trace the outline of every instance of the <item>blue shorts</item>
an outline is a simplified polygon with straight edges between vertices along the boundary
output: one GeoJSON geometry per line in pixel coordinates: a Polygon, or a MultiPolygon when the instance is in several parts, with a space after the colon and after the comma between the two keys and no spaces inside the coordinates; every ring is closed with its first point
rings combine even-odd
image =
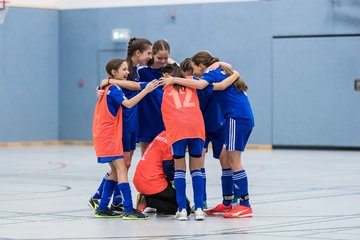
{"type": "Polygon", "coordinates": [[[97,158],[98,162],[99,163],[103,163],[101,164],[108,163],[109,163],[117,159],[122,159],[125,157],[122,155],[118,156],[108,157],[99,157],[97,158]]]}
{"type": "Polygon", "coordinates": [[[143,142],[150,143],[154,140],[156,136],[141,136],[139,137],[138,135],[137,140],[139,142],[143,142]]]}
{"type": "Polygon", "coordinates": [[[219,159],[220,155],[225,143],[226,128],[224,127],[220,129],[215,132],[206,132],[206,139],[204,144],[204,148],[207,150],[208,149],[208,145],[210,142],[212,143],[213,155],[214,158],[219,159]]]}
{"type": "Polygon", "coordinates": [[[125,152],[129,152],[133,150],[135,150],[136,146],[136,132],[128,133],[124,133],[124,131],[122,136],[123,146],[123,151],[125,152]]]}
{"type": "Polygon", "coordinates": [[[226,120],[226,134],[225,138],[226,150],[231,151],[244,151],[246,145],[249,137],[252,131],[254,125],[252,120],[250,119],[241,119],[237,118],[233,119],[234,118],[227,117],[226,120]]]}
{"type": "Polygon", "coordinates": [[[172,144],[172,151],[174,158],[175,156],[180,157],[185,156],[186,149],[188,146],[189,155],[195,157],[201,157],[204,145],[204,141],[202,139],[198,138],[192,138],[190,139],[184,139],[177,141],[176,142],[172,144]]]}

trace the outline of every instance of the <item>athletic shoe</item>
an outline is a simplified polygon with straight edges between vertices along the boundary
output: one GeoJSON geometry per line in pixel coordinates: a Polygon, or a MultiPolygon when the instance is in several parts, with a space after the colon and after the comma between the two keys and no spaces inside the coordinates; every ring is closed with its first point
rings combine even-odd
{"type": "Polygon", "coordinates": [[[88,206],[94,210],[95,210],[97,209],[99,205],[99,201],[98,199],[94,199],[91,197],[88,202],[88,206]]]}
{"type": "MultiPolygon", "coordinates": [[[[158,211],[154,208],[150,207],[147,207],[141,212],[146,213],[155,213],[158,211]]],[[[145,203],[146,205],[146,202],[145,203]]]]}
{"type": "Polygon", "coordinates": [[[98,218],[121,218],[123,214],[117,213],[108,208],[107,208],[103,210],[99,210],[98,207],[95,211],[95,217],[98,218]]]}
{"type": "Polygon", "coordinates": [[[111,205],[110,209],[115,212],[118,213],[122,214],[124,211],[124,209],[123,204],[116,205],[112,204],[111,205]]]}
{"type": "Polygon", "coordinates": [[[182,209],[179,213],[179,211],[177,211],[174,217],[176,220],[182,221],[186,221],[188,220],[187,213],[186,209],[182,209]]]}
{"type": "MultiPolygon", "coordinates": [[[[207,202],[205,201],[203,201],[203,202],[202,206],[203,204],[202,208],[203,210],[207,210],[208,209],[207,202]]],[[[194,204],[191,208],[191,212],[194,213],[195,211],[195,206],[194,204]]]]}
{"type": "Polygon", "coordinates": [[[253,215],[251,207],[241,206],[243,205],[237,205],[239,206],[234,206],[231,210],[226,213],[223,214],[223,217],[228,218],[245,218],[252,217],[253,215]]]}
{"type": "Polygon", "coordinates": [[[133,209],[133,211],[128,213],[126,212],[123,213],[122,218],[125,220],[145,220],[149,219],[149,216],[145,214],[144,214],[136,209],[133,209]]]}
{"type": "Polygon", "coordinates": [[[205,211],[206,214],[210,216],[215,216],[216,214],[214,213],[224,213],[228,212],[232,209],[232,205],[226,206],[222,203],[220,204],[219,204],[213,208],[205,211]]]}
{"type": "Polygon", "coordinates": [[[201,208],[199,208],[194,212],[195,216],[195,220],[204,220],[205,218],[205,214],[201,208]]]}
{"type": "Polygon", "coordinates": [[[145,197],[143,194],[139,193],[137,196],[136,205],[136,209],[141,212],[143,212],[147,206],[146,202],[145,197]]]}

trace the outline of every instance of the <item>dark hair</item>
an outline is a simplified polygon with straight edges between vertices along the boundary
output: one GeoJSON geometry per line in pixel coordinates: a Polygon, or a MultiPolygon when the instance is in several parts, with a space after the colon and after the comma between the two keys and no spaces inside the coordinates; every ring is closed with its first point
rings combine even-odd
{"type": "MultiPolygon", "coordinates": [[[[198,66],[198,65],[202,64],[206,67],[208,67],[212,64],[221,60],[217,59],[219,58],[214,58],[209,52],[205,51],[200,51],[191,58],[191,60],[194,64],[198,66]]],[[[238,91],[242,91],[240,90],[247,91],[248,89],[248,87],[244,81],[239,78],[237,79],[236,79],[234,83],[233,83],[238,91]]],[[[224,70],[225,74],[229,76],[233,74],[233,72],[230,68],[226,67],[220,67],[224,70]]]]}
{"type": "Polygon", "coordinates": [[[193,69],[191,63],[191,58],[186,58],[181,62],[180,67],[183,72],[186,72],[191,71],[192,73],[193,69]]]}
{"type": "Polygon", "coordinates": [[[120,67],[125,61],[126,60],[120,59],[113,59],[109,61],[106,65],[106,71],[109,76],[114,77],[113,73],[112,75],[112,70],[113,70],[117,71],[120,67]]]}
{"type": "MultiPolygon", "coordinates": [[[[172,63],[174,64],[169,64],[165,65],[162,69],[162,73],[167,73],[174,77],[186,78],[184,77],[186,77],[184,73],[181,69],[177,64],[178,63],[172,63]]],[[[174,89],[178,91],[179,91],[180,87],[181,88],[185,89],[185,87],[181,85],[177,84],[173,84],[174,89]]]]}
{"type": "MultiPolygon", "coordinates": [[[[152,49],[152,54],[153,56],[159,52],[159,51],[166,50],[170,53],[170,46],[168,42],[166,40],[162,39],[154,42],[152,49]]],[[[150,66],[151,65],[154,63],[154,58],[153,58],[149,60],[147,64],[150,66]]]]}
{"type": "Polygon", "coordinates": [[[134,66],[131,60],[131,58],[135,53],[138,49],[140,52],[144,52],[149,46],[152,46],[152,44],[149,40],[142,38],[131,38],[128,43],[127,52],[127,56],[126,61],[127,61],[131,79],[135,78],[134,77],[133,68],[134,66]]]}

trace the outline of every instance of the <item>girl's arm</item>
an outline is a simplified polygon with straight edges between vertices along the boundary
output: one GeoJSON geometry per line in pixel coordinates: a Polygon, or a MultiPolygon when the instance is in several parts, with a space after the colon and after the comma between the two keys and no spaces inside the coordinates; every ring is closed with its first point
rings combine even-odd
{"type": "Polygon", "coordinates": [[[130,108],[134,106],[136,104],[144,97],[149,93],[159,86],[160,82],[158,80],[154,80],[150,82],[149,82],[143,90],[135,96],[130,99],[127,99],[123,100],[122,105],[128,108],[130,108]]]}
{"type": "Polygon", "coordinates": [[[224,62],[216,62],[214,63],[207,68],[207,70],[214,70],[222,66],[225,67],[230,68],[228,69],[232,69],[232,65],[228,63],[224,62]]]}
{"type": "Polygon", "coordinates": [[[101,81],[100,86],[101,89],[106,86],[110,84],[115,84],[123,88],[131,90],[141,90],[141,87],[139,83],[132,81],[122,80],[118,80],[110,78],[111,79],[105,79],[101,81]]]}
{"type": "Polygon", "coordinates": [[[232,84],[240,77],[240,73],[234,70],[233,69],[233,74],[228,77],[220,82],[216,83],[214,83],[214,87],[213,90],[223,90],[230,86],[232,84]]]}
{"type": "Polygon", "coordinates": [[[162,78],[160,79],[164,81],[164,88],[169,85],[176,84],[182,85],[183,86],[192,88],[197,89],[202,89],[209,85],[209,82],[206,81],[201,79],[200,80],[196,80],[187,78],[169,77],[171,78],[162,78]]]}

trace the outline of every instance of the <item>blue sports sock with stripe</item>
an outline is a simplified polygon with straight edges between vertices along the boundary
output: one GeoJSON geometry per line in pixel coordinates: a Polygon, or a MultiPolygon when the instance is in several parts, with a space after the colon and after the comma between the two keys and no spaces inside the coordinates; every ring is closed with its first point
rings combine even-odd
{"type": "Polygon", "coordinates": [[[193,190],[194,196],[195,209],[201,208],[202,210],[203,206],[203,194],[204,184],[203,177],[201,171],[201,170],[197,169],[199,170],[194,170],[189,173],[191,173],[193,190]]]}
{"type": "Polygon", "coordinates": [[[133,211],[133,207],[131,191],[130,186],[128,182],[124,182],[122,183],[118,183],[118,187],[123,197],[123,201],[124,211],[128,213],[132,212],[133,211]]]}
{"type": "Polygon", "coordinates": [[[234,182],[234,188],[235,194],[240,200],[239,204],[248,207],[250,207],[248,196],[248,179],[245,170],[240,170],[242,171],[234,172],[233,178],[234,182]]]}
{"type": "Polygon", "coordinates": [[[113,196],[113,200],[112,204],[118,206],[116,205],[122,204],[123,200],[122,195],[118,187],[115,187],[114,190],[113,196]]]}
{"type": "Polygon", "coordinates": [[[101,199],[101,197],[103,190],[105,179],[106,181],[109,175],[109,173],[106,173],[102,180],[102,181],[98,189],[95,194],[94,194],[92,198],[95,199],[101,199]]]}
{"type": "Polygon", "coordinates": [[[203,190],[203,197],[204,195],[203,201],[206,202],[207,200],[206,184],[206,173],[205,168],[201,168],[201,172],[202,174],[204,187],[203,190]]]}
{"type": "Polygon", "coordinates": [[[176,191],[176,198],[178,205],[179,211],[183,210],[181,209],[186,209],[186,181],[185,177],[186,175],[186,171],[182,170],[175,170],[174,175],[174,184],[176,191]]]}
{"type": "Polygon", "coordinates": [[[98,207],[99,210],[104,210],[108,207],[112,194],[117,182],[110,180],[106,179],[104,183],[104,185],[102,194],[99,206],[98,207]]]}
{"type": "Polygon", "coordinates": [[[232,169],[228,168],[229,169],[222,169],[222,174],[221,178],[222,188],[223,200],[223,204],[226,206],[230,206],[232,201],[233,195],[234,184],[233,179],[233,173],[232,169]]]}

